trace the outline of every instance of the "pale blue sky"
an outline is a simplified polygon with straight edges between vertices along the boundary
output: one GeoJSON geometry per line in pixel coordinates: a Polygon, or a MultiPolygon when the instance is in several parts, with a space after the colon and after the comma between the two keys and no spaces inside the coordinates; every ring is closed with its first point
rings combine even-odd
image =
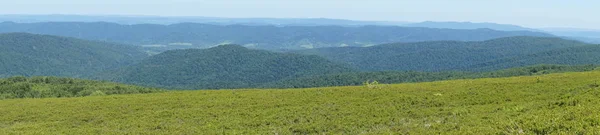
{"type": "Polygon", "coordinates": [[[68,14],[91,15],[148,15],[171,16],[200,16],[246,18],[258,17],[281,18],[329,18],[359,20],[386,21],[409,21],[413,22],[426,21],[457,21],[490,22],[521,25],[534,28],[545,27],[568,27],[600,29],[600,1],[596,0],[0,0],[0,14],[68,14]]]}

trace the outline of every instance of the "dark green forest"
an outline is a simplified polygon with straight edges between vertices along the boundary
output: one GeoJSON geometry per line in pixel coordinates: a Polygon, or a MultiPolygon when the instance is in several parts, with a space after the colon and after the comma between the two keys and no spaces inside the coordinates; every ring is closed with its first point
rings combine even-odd
{"type": "Polygon", "coordinates": [[[149,55],[142,51],[138,47],[111,43],[81,40],[79,39],[53,36],[22,33],[10,33],[8,34],[0,34],[0,77],[19,76],[53,76],[76,77],[85,77],[103,71],[119,68],[122,66],[128,65],[143,59],[149,55]]]}
{"type": "MultiPolygon", "coordinates": [[[[297,51],[295,53],[321,56],[333,61],[344,62],[354,67],[363,71],[494,71],[492,70],[478,70],[476,65],[500,59],[522,56],[548,51],[573,47],[589,45],[581,42],[556,38],[532,37],[509,37],[477,42],[445,41],[417,42],[418,43],[403,43],[387,44],[370,47],[355,47],[333,48],[326,48],[297,51]]],[[[508,67],[516,67],[540,64],[599,64],[597,61],[581,57],[583,62],[575,63],[554,63],[542,60],[535,62],[508,67]]],[[[564,53],[569,54],[575,54],[578,56],[583,56],[573,50],[565,50],[564,53]]],[[[506,64],[512,64],[516,65],[518,64],[508,60],[506,64]]],[[[567,57],[570,59],[578,59],[575,57],[567,57]]],[[[506,68],[497,68],[501,70],[506,68]]]]}
{"type": "Polygon", "coordinates": [[[140,87],[141,86],[126,85],[108,82],[85,80],[68,78],[50,77],[22,77],[19,76],[15,77],[11,77],[3,79],[0,79],[0,99],[27,98],[52,98],[71,97],[94,96],[121,94],[129,94],[146,93],[161,92],[161,89],[140,87]]]}
{"type": "MultiPolygon", "coordinates": [[[[253,83],[256,85],[251,85],[243,86],[243,88],[298,88],[363,85],[364,81],[376,81],[386,84],[417,82],[425,82],[458,79],[465,79],[488,78],[519,76],[525,76],[567,72],[581,72],[594,70],[597,66],[593,65],[570,66],[552,65],[538,65],[526,67],[508,69],[491,72],[407,72],[396,71],[374,72],[351,72],[323,75],[317,75],[284,79],[278,81],[261,83],[253,83]]],[[[132,94],[161,92],[165,90],[154,88],[120,84],[111,82],[53,77],[23,77],[18,76],[0,79],[0,99],[25,98],[54,98],[71,97],[94,96],[122,94],[132,94]]],[[[209,89],[231,87],[237,87],[234,85],[226,84],[224,82],[216,86],[208,86],[186,85],[177,86],[173,84],[164,88],[196,89],[209,89]]]]}
{"type": "Polygon", "coordinates": [[[388,71],[366,72],[356,72],[336,74],[304,77],[289,79],[261,85],[264,88],[305,88],[316,87],[339,86],[347,86],[362,85],[367,81],[378,81],[379,83],[390,84],[402,83],[423,82],[458,79],[494,78],[501,77],[524,76],[539,75],[552,73],[573,72],[578,72],[591,71],[596,69],[597,65],[580,65],[576,66],[554,65],[534,65],[536,66],[531,66],[507,69],[488,72],[458,72],[454,71],[438,72],[426,72],[404,71],[388,71]]]}
{"type": "Polygon", "coordinates": [[[56,76],[111,81],[142,86],[175,89],[220,89],[243,88],[287,88],[359,85],[368,80],[375,80],[385,83],[417,82],[456,79],[516,76],[549,72],[588,71],[595,66],[576,66],[581,65],[600,64],[600,47],[575,41],[556,38],[532,37],[512,37],[481,41],[439,41],[386,44],[369,47],[348,47],[326,48],[287,52],[283,53],[252,49],[237,45],[222,45],[207,49],[191,49],[173,50],[151,56],[138,47],[99,41],[89,41],[71,38],[23,33],[0,34],[0,77],[21,76],[56,76]],[[536,66],[542,64],[557,64],[536,66]]]}
{"type": "Polygon", "coordinates": [[[138,64],[126,67],[116,71],[110,71],[98,76],[103,79],[131,84],[179,89],[208,89],[241,88],[256,87],[260,84],[276,81],[283,79],[314,75],[350,72],[355,71],[344,65],[332,62],[320,57],[286,53],[278,53],[260,50],[256,50],[248,49],[238,45],[224,45],[208,49],[198,49],[176,50],[169,51],[156,55],[144,60],[138,64]]]}
{"type": "Polygon", "coordinates": [[[399,71],[374,71],[368,72],[360,71],[314,56],[297,55],[248,49],[237,45],[226,45],[208,49],[195,49],[168,51],[160,55],[153,56],[137,65],[131,66],[108,75],[103,78],[114,81],[131,84],[172,89],[219,89],[242,88],[301,88],[316,87],[362,85],[366,81],[376,81],[389,84],[393,83],[422,82],[457,79],[487,78],[536,75],[552,73],[590,71],[595,69],[596,65],[539,65],[485,72],[445,71],[437,72],[399,71]]]}
{"type": "Polygon", "coordinates": [[[354,27],[332,26],[287,26],[283,27],[271,26],[224,25],[217,25],[190,23],[184,23],[168,25],[143,24],[129,25],[123,25],[114,23],[98,22],[94,23],[74,22],[17,23],[5,22],[0,24],[0,33],[13,32],[23,32],[64,36],[92,40],[108,41],[136,45],[163,45],[159,47],[150,47],[145,49],[157,51],[186,48],[206,48],[221,44],[239,44],[246,47],[271,50],[284,50],[329,47],[352,46],[358,47],[369,46],[386,43],[403,42],[412,42],[446,40],[469,41],[480,41],[503,37],[520,36],[542,36],[547,37],[552,35],[540,32],[520,31],[498,31],[487,29],[464,30],[389,26],[366,26],[354,27]],[[183,45],[180,43],[190,43],[183,45]]]}
{"type": "Polygon", "coordinates": [[[600,64],[600,45],[587,45],[585,46],[580,46],[565,48],[558,49],[547,51],[531,54],[519,56],[500,59],[484,63],[471,66],[472,69],[479,71],[495,70],[502,69],[518,67],[537,64],[553,64],[570,65],[593,64],[600,64]]]}

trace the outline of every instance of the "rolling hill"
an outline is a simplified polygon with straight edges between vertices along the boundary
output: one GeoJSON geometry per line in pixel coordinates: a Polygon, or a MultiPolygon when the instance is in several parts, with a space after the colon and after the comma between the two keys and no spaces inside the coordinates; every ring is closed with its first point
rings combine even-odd
{"type": "Polygon", "coordinates": [[[480,41],[503,37],[520,36],[538,36],[547,37],[552,35],[538,32],[520,31],[498,31],[487,29],[464,30],[386,26],[362,26],[354,27],[332,26],[259,26],[237,25],[217,25],[190,23],[183,23],[167,25],[147,24],[124,25],[115,23],[97,22],[92,23],[76,22],[18,23],[4,22],[0,24],[0,33],[11,32],[23,32],[64,36],[92,40],[98,40],[145,46],[149,50],[160,52],[166,50],[192,48],[207,48],[222,44],[239,44],[246,47],[271,50],[286,50],[349,46],[356,46],[360,47],[386,43],[403,42],[412,42],[442,40],[475,41],[480,41]]]}
{"type": "Polygon", "coordinates": [[[53,76],[76,77],[85,77],[100,72],[115,69],[138,61],[148,56],[147,53],[143,52],[139,47],[102,42],[89,41],[71,38],[53,36],[22,33],[9,33],[7,34],[0,34],[0,77],[6,77],[19,75],[22,76],[53,76]]]}
{"type": "Polygon", "coordinates": [[[377,81],[378,83],[391,84],[403,83],[426,82],[446,80],[466,79],[487,78],[512,77],[517,76],[527,76],[549,74],[554,73],[594,71],[598,66],[592,65],[578,65],[574,66],[562,65],[535,65],[533,66],[528,66],[512,68],[508,69],[500,68],[501,70],[485,72],[457,72],[453,71],[435,72],[394,71],[359,72],[353,72],[312,76],[292,78],[282,80],[261,85],[262,88],[302,88],[321,87],[344,86],[352,86],[363,85],[367,82],[377,81]]]}
{"type": "MultiPolygon", "coordinates": [[[[351,47],[323,48],[307,50],[295,51],[296,53],[321,56],[334,61],[343,62],[364,71],[444,71],[453,70],[470,71],[473,65],[479,64],[499,59],[522,56],[558,49],[572,47],[590,45],[581,42],[549,37],[509,37],[483,41],[472,42],[450,41],[437,41],[410,43],[400,43],[379,45],[370,47],[351,47]]],[[[581,63],[584,64],[594,64],[592,63],[581,63]]]]}
{"type": "Polygon", "coordinates": [[[600,84],[600,71],[591,72],[554,74],[541,76],[486,79],[478,79],[387,85],[371,88],[362,86],[275,90],[267,89],[204,91],[177,91],[148,94],[101,96],[74,98],[24,99],[0,100],[0,132],[7,134],[191,134],[592,134],[600,132],[600,84]]]}
{"type": "Polygon", "coordinates": [[[519,67],[523,66],[541,64],[553,64],[570,65],[593,64],[600,64],[600,45],[587,45],[585,46],[580,46],[558,49],[547,51],[531,54],[520,56],[513,57],[500,59],[472,66],[471,69],[475,69],[481,71],[490,70],[494,70],[508,68],[519,67]]]}
{"type": "Polygon", "coordinates": [[[147,86],[182,89],[201,89],[243,88],[254,87],[257,85],[283,79],[332,73],[350,72],[354,70],[349,68],[344,65],[331,62],[323,58],[316,56],[308,56],[295,54],[268,52],[270,51],[256,50],[248,49],[238,45],[223,45],[207,49],[198,49],[176,50],[169,51],[156,55],[150,57],[137,64],[103,74],[103,79],[132,84],[137,84],[147,86]]]}

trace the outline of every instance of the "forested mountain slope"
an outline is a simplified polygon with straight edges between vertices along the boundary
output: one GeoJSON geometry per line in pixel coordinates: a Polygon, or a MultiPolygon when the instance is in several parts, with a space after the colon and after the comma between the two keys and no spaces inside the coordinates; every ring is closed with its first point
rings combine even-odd
{"type": "Polygon", "coordinates": [[[350,46],[369,46],[378,44],[398,42],[411,42],[445,40],[472,41],[480,41],[503,37],[520,36],[541,36],[545,37],[553,35],[544,33],[524,31],[498,31],[487,29],[464,30],[386,26],[367,26],[353,27],[331,26],[286,26],[282,27],[272,26],[218,25],[186,23],[167,25],[144,24],[130,25],[124,25],[113,23],[99,22],[95,23],[73,22],[20,23],[5,22],[0,24],[0,32],[24,32],[65,36],[87,39],[107,41],[146,46],[149,50],[164,50],[180,48],[206,48],[221,44],[239,44],[247,47],[272,50],[285,50],[329,47],[350,46]]]}
{"type": "Polygon", "coordinates": [[[148,56],[145,52],[141,51],[139,47],[109,43],[104,42],[88,41],[78,39],[44,35],[21,33],[9,33],[7,34],[0,34],[0,77],[5,77],[18,75],[27,76],[54,76],[77,77],[82,77],[103,71],[114,69],[126,65],[131,64],[148,56]]]}
{"type": "Polygon", "coordinates": [[[553,64],[570,65],[593,64],[600,64],[600,45],[588,45],[584,46],[579,46],[559,49],[547,51],[526,55],[507,58],[496,60],[493,61],[475,65],[469,68],[479,71],[492,70],[509,68],[516,67],[539,64],[553,64]]]}
{"type": "Polygon", "coordinates": [[[560,38],[542,37],[508,37],[484,41],[472,42],[450,41],[437,41],[410,43],[400,43],[379,45],[370,47],[359,47],[325,48],[297,51],[295,53],[305,54],[318,55],[334,61],[344,62],[349,64],[364,71],[386,71],[390,70],[401,71],[436,71],[459,70],[471,70],[472,65],[479,64],[498,59],[527,55],[556,49],[588,45],[577,41],[565,40],[560,38]]]}
{"type": "Polygon", "coordinates": [[[144,60],[138,64],[123,68],[114,72],[108,72],[102,75],[104,79],[120,82],[150,86],[183,89],[210,89],[233,88],[242,88],[255,87],[260,84],[288,78],[334,73],[349,72],[353,70],[343,65],[332,62],[317,56],[309,56],[285,53],[278,53],[260,50],[256,50],[248,49],[238,45],[223,45],[212,48],[202,49],[172,50],[156,55],[144,60]]]}
{"type": "Polygon", "coordinates": [[[378,83],[389,84],[416,82],[425,82],[445,80],[463,79],[486,78],[508,77],[517,76],[526,76],[548,74],[552,73],[573,72],[578,72],[591,71],[596,69],[597,65],[578,65],[574,66],[560,65],[537,65],[533,66],[520,67],[487,72],[455,72],[451,71],[439,72],[426,72],[404,71],[387,71],[365,72],[353,72],[334,74],[293,78],[264,84],[260,87],[267,88],[300,88],[319,87],[342,86],[347,86],[364,85],[365,82],[370,82],[377,81],[378,83]]]}

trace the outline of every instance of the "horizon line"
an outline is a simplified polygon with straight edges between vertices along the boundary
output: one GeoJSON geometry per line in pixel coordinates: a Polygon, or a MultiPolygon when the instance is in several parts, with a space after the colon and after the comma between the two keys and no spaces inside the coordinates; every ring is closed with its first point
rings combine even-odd
{"type": "MultiPolygon", "coordinates": [[[[506,23],[487,22],[469,21],[434,21],[430,20],[420,21],[401,21],[379,20],[364,20],[352,19],[338,18],[316,17],[304,17],[306,18],[299,17],[295,18],[277,17],[229,17],[207,16],[188,16],[166,15],[155,15],[133,14],[64,14],[60,13],[40,14],[29,14],[0,14],[0,16],[70,16],[93,17],[113,17],[136,18],[152,17],[163,18],[201,18],[224,19],[280,19],[284,20],[289,19],[289,20],[298,19],[318,19],[335,20],[346,21],[365,22],[378,23],[376,22],[385,23],[401,23],[396,26],[403,26],[403,24],[410,24],[430,22],[445,23],[464,23],[483,24],[487,23],[491,24],[506,25],[510,25],[517,26],[525,28],[540,29],[567,29],[583,31],[600,31],[600,29],[593,28],[571,27],[562,27],[558,26],[548,27],[531,27],[522,25],[506,23]]],[[[182,23],[195,23],[193,22],[179,22],[182,23]]],[[[101,22],[112,22],[110,21],[98,21],[101,22]]],[[[83,20],[78,22],[84,22],[83,20]]]]}

